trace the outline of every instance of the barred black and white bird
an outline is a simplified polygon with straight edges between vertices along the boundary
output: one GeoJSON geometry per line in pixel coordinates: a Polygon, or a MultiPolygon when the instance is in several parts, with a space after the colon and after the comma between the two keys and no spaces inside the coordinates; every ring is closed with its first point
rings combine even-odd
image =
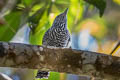
{"type": "MultiPolygon", "coordinates": [[[[48,29],[43,37],[42,44],[44,47],[57,48],[69,48],[71,44],[71,41],[70,34],[67,28],[67,17],[68,7],[65,11],[56,17],[51,28],[48,29]]],[[[40,69],[37,74],[36,78],[47,78],[49,76],[49,72],[44,71],[40,71],[40,69]]]]}
{"type": "Polygon", "coordinates": [[[65,11],[56,17],[51,28],[48,29],[43,38],[42,45],[45,46],[53,47],[66,48],[70,47],[70,34],[67,28],[67,17],[68,7],[65,11]]]}

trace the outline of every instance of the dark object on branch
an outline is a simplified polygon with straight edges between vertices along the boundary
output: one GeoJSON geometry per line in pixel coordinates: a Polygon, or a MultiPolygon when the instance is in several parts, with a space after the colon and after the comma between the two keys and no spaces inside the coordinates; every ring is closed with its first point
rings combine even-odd
{"type": "Polygon", "coordinates": [[[48,79],[49,75],[49,72],[47,71],[42,71],[38,70],[36,78],[40,78],[40,79],[44,78],[48,79]]]}

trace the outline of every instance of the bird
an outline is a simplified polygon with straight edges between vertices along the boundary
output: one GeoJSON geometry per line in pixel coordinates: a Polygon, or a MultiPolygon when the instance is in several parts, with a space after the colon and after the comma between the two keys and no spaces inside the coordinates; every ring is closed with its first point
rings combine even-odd
{"type": "Polygon", "coordinates": [[[111,52],[110,55],[113,55],[120,45],[120,40],[115,47],[111,52]]]}
{"type": "Polygon", "coordinates": [[[43,35],[42,45],[46,47],[47,46],[52,47],[65,48],[69,48],[71,44],[70,42],[71,42],[70,34],[68,29],[67,28],[67,17],[68,7],[64,12],[58,15],[55,19],[52,25],[52,27],[51,27],[46,31],[44,37],[43,35]]]}
{"type": "MultiPolygon", "coordinates": [[[[43,37],[42,44],[42,46],[52,48],[70,48],[71,46],[71,37],[68,29],[67,28],[67,17],[68,7],[65,11],[57,16],[56,16],[55,20],[54,20],[52,25],[45,33],[43,37]]],[[[47,78],[49,74],[49,72],[45,71],[38,70],[36,78],[47,78]]]]}

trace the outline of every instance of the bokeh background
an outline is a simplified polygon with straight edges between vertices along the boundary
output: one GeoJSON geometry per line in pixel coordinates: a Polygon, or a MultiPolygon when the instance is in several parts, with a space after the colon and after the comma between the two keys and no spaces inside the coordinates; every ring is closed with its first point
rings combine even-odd
{"type": "MultiPolygon", "coordinates": [[[[73,49],[90,51],[102,53],[106,54],[110,54],[110,53],[118,42],[120,41],[120,0],[106,0],[106,7],[103,15],[101,18],[99,12],[100,10],[94,6],[88,3],[83,0],[0,0],[0,41],[12,42],[30,44],[41,45],[42,43],[42,38],[44,34],[52,24],[56,16],[61,13],[67,8],[69,8],[68,14],[67,16],[68,20],[67,22],[68,28],[71,34],[72,42],[72,47],[73,49]]],[[[0,68],[0,72],[1,72],[9,76],[15,80],[33,80],[36,78],[34,78],[38,70],[22,69],[4,68],[0,68]]],[[[49,80],[79,80],[79,76],[61,73],[53,72],[51,72],[50,75],[49,80]]],[[[119,56],[120,56],[120,50],[118,47],[118,50],[112,55],[119,56]]],[[[105,5],[99,5],[102,7],[105,5]]],[[[105,1],[103,0],[102,0],[100,1],[105,1]]],[[[38,79],[37,79],[35,80],[40,80],[38,79]]]]}

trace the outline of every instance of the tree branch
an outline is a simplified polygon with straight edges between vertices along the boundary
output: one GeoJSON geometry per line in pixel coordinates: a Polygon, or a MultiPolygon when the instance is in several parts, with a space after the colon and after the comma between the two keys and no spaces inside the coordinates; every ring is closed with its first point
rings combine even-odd
{"type": "Polygon", "coordinates": [[[104,78],[109,80],[113,80],[117,78],[119,78],[120,80],[120,58],[118,57],[108,55],[104,54],[101,54],[93,52],[77,50],[69,49],[50,49],[37,45],[30,45],[26,44],[14,43],[0,42],[0,66],[2,67],[6,67],[23,68],[27,68],[38,69],[46,71],[52,71],[69,73],[74,74],[82,75],[86,75],[95,77],[100,78],[104,78]]]}

